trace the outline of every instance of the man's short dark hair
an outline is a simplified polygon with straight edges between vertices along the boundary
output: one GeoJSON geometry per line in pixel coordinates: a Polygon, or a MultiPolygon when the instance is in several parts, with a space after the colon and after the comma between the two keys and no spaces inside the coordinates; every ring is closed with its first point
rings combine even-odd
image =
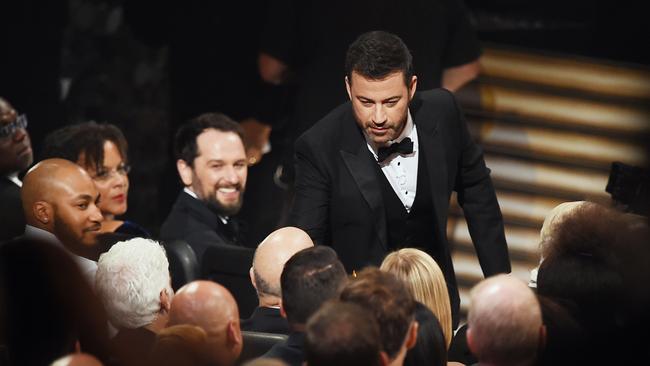
{"type": "Polygon", "coordinates": [[[299,324],[305,324],[308,318],[326,301],[337,297],[347,278],[345,270],[334,250],[326,246],[317,246],[299,251],[290,258],[285,265],[281,277],[282,305],[287,315],[287,319],[290,325],[299,324]]]}
{"type": "Polygon", "coordinates": [[[352,80],[352,73],[355,72],[367,79],[376,80],[381,80],[391,74],[398,72],[403,72],[405,84],[409,87],[413,74],[412,57],[410,52],[404,42],[397,35],[382,31],[371,31],[361,35],[349,46],[346,57],[345,66],[346,75],[350,84],[352,80]]]}
{"type": "Polygon", "coordinates": [[[82,154],[84,157],[84,168],[90,167],[98,172],[102,170],[104,161],[104,146],[105,142],[109,141],[115,144],[123,161],[128,161],[127,152],[128,147],[127,142],[122,132],[117,126],[107,123],[98,123],[92,121],[63,127],[52,132],[45,137],[43,151],[41,155],[41,160],[53,158],[62,158],[76,163],[82,154]]]}
{"type": "Polygon", "coordinates": [[[340,300],[357,303],[374,314],[379,324],[383,348],[391,359],[397,355],[406,337],[411,323],[414,319],[416,303],[406,286],[393,274],[381,271],[377,268],[369,267],[359,272],[356,277],[351,279],[341,292],[340,300]]]}
{"type": "Polygon", "coordinates": [[[223,132],[232,132],[237,134],[244,141],[243,131],[240,125],[222,113],[205,113],[188,121],[177,130],[174,140],[174,155],[176,159],[180,159],[186,162],[189,166],[193,166],[193,161],[198,155],[198,151],[197,140],[198,136],[208,129],[214,129],[223,132]]]}
{"type": "Polygon", "coordinates": [[[346,303],[334,300],[326,302],[309,320],[306,327],[305,354],[308,366],[376,366],[380,365],[380,353],[382,349],[379,328],[374,317],[358,305],[353,303],[346,303]]]}

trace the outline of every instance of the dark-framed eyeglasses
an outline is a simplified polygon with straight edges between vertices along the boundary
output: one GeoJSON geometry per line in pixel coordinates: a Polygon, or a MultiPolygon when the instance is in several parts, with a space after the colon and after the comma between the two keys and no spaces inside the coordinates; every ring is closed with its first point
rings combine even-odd
{"type": "Polygon", "coordinates": [[[18,115],[14,121],[4,125],[0,129],[0,139],[7,138],[13,136],[18,129],[25,129],[28,124],[27,118],[25,114],[20,114],[22,115],[18,115]]]}

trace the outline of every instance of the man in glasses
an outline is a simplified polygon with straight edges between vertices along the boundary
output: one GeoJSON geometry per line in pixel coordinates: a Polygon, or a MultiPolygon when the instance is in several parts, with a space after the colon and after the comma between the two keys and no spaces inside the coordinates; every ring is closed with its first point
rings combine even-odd
{"type": "Polygon", "coordinates": [[[20,197],[20,188],[23,184],[17,175],[26,169],[33,163],[33,154],[29,135],[26,130],[27,120],[24,115],[18,115],[14,108],[4,99],[0,97],[0,206],[0,241],[8,240],[23,233],[25,225],[25,221],[22,211],[22,205],[20,197]]]}

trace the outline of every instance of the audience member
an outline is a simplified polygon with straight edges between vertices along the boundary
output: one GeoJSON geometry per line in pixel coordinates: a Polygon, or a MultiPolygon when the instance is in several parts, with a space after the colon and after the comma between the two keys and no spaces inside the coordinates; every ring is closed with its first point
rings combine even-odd
{"type": "Polygon", "coordinates": [[[538,359],[538,365],[575,365],[580,364],[590,358],[589,353],[594,351],[589,350],[587,342],[588,339],[583,328],[577,320],[572,314],[575,313],[575,307],[570,301],[562,300],[555,300],[542,296],[538,296],[543,321],[546,332],[544,347],[538,359]]]}
{"type": "Polygon", "coordinates": [[[305,354],[306,364],[310,366],[379,366],[388,365],[388,357],[382,350],[380,334],[376,319],[361,307],[355,304],[336,301],[331,301],[326,303],[314,314],[310,317],[306,325],[305,354]]]}
{"type": "Polygon", "coordinates": [[[118,329],[118,334],[111,340],[114,350],[122,365],[141,365],[144,356],[153,345],[157,333],[166,326],[173,292],[170,283],[169,264],[163,247],[154,241],[142,238],[135,238],[127,241],[119,242],[112,246],[109,251],[100,256],[95,281],[95,290],[102,301],[110,322],[118,329]]]}
{"type": "Polygon", "coordinates": [[[483,280],[471,290],[468,317],[467,342],[470,349],[477,357],[480,365],[535,365],[545,336],[540,306],[532,290],[521,281],[507,275],[498,275],[483,280]]]}
{"type": "Polygon", "coordinates": [[[289,334],[289,327],[287,321],[280,313],[281,290],[280,277],[285,264],[295,253],[303,249],[314,246],[311,238],[303,231],[294,227],[285,227],[275,231],[262,241],[256,250],[250,272],[251,282],[256,290],[259,300],[259,305],[249,319],[243,320],[241,326],[242,330],[262,332],[289,334]]]}
{"type": "Polygon", "coordinates": [[[92,180],[86,171],[79,166],[67,160],[59,159],[49,159],[38,163],[26,174],[21,191],[23,210],[26,220],[25,237],[43,240],[56,245],[62,245],[72,254],[75,261],[88,281],[93,285],[97,266],[95,260],[99,254],[98,239],[101,228],[102,215],[97,205],[99,201],[99,194],[92,180]]]}
{"type": "Polygon", "coordinates": [[[0,242],[16,237],[24,232],[25,223],[20,196],[20,188],[23,184],[17,175],[26,169],[33,163],[33,154],[29,135],[26,130],[27,122],[25,115],[19,115],[16,111],[7,101],[0,97],[0,204],[2,208],[0,212],[0,242]]]}
{"type": "Polygon", "coordinates": [[[301,366],[305,360],[304,352],[305,332],[305,325],[310,316],[316,312],[325,301],[336,298],[347,279],[346,271],[332,248],[324,246],[317,246],[299,251],[287,261],[281,275],[281,287],[282,293],[281,312],[288,320],[290,331],[287,341],[274,346],[262,357],[280,359],[292,366],[301,366]]]}
{"type": "Polygon", "coordinates": [[[75,353],[63,357],[54,361],[50,366],[102,366],[102,363],[93,356],[88,354],[82,353],[75,353]]]}
{"type": "Polygon", "coordinates": [[[149,237],[148,232],[133,222],[118,219],[115,217],[124,215],[127,209],[129,186],[128,174],[130,170],[127,157],[127,141],[119,128],[111,124],[98,124],[94,122],[89,122],[68,126],[51,132],[45,139],[42,156],[43,159],[54,158],[61,158],[75,162],[84,168],[92,178],[101,196],[101,200],[98,205],[104,217],[102,224],[102,232],[116,232],[130,236],[149,237]]]}
{"type": "Polygon", "coordinates": [[[207,248],[238,245],[238,231],[232,215],[237,214],[242,205],[247,175],[247,160],[242,138],[242,131],[240,126],[225,115],[217,113],[208,113],[195,118],[180,127],[176,134],[174,145],[178,172],[185,188],[180,192],[172,209],[161,228],[161,240],[168,241],[180,239],[187,241],[194,250],[200,264],[207,248]]]}
{"type": "Polygon", "coordinates": [[[214,282],[206,281],[195,281],[187,284],[180,289],[174,297],[172,301],[169,318],[169,325],[189,324],[199,326],[206,332],[210,362],[223,366],[233,365],[241,353],[242,347],[242,337],[240,327],[239,312],[234,298],[226,288],[214,282]]]}
{"type": "Polygon", "coordinates": [[[148,365],[153,366],[219,366],[219,364],[215,364],[210,361],[210,352],[208,344],[208,335],[204,329],[198,326],[183,324],[169,327],[160,331],[157,335],[155,341],[148,358],[148,365]]]}
{"type": "Polygon", "coordinates": [[[36,366],[48,365],[56,359],[70,353],[78,351],[87,352],[105,362],[109,361],[109,350],[107,324],[107,319],[100,302],[93,292],[89,283],[83,279],[82,273],[74,260],[63,248],[29,237],[19,237],[0,246],[0,342],[7,346],[8,351],[9,365],[36,366]]]}
{"type": "Polygon", "coordinates": [[[380,269],[394,274],[404,282],[416,301],[425,305],[431,310],[438,320],[444,335],[446,347],[448,349],[453,336],[451,308],[448,291],[445,280],[444,275],[435,260],[427,253],[418,249],[412,248],[404,248],[387,255],[380,267],[380,269]]]}
{"type": "Polygon", "coordinates": [[[404,361],[404,366],[434,365],[437,366],[447,366],[447,344],[440,324],[434,313],[424,304],[416,302],[415,319],[418,324],[417,341],[413,348],[407,351],[404,361]]]}
{"type": "Polygon", "coordinates": [[[390,365],[402,365],[407,352],[415,346],[418,332],[418,324],[415,319],[416,303],[404,283],[395,276],[389,273],[381,271],[377,268],[368,267],[357,274],[343,289],[340,297],[342,301],[356,303],[371,312],[378,321],[382,342],[382,347],[390,359],[390,365]]]}

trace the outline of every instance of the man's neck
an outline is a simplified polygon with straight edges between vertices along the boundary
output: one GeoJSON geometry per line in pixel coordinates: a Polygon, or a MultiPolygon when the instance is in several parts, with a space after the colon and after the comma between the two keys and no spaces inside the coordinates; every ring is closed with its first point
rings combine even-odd
{"type": "Polygon", "coordinates": [[[272,296],[261,296],[263,297],[259,297],[259,307],[266,307],[279,308],[280,306],[280,300],[278,297],[272,296]]]}

